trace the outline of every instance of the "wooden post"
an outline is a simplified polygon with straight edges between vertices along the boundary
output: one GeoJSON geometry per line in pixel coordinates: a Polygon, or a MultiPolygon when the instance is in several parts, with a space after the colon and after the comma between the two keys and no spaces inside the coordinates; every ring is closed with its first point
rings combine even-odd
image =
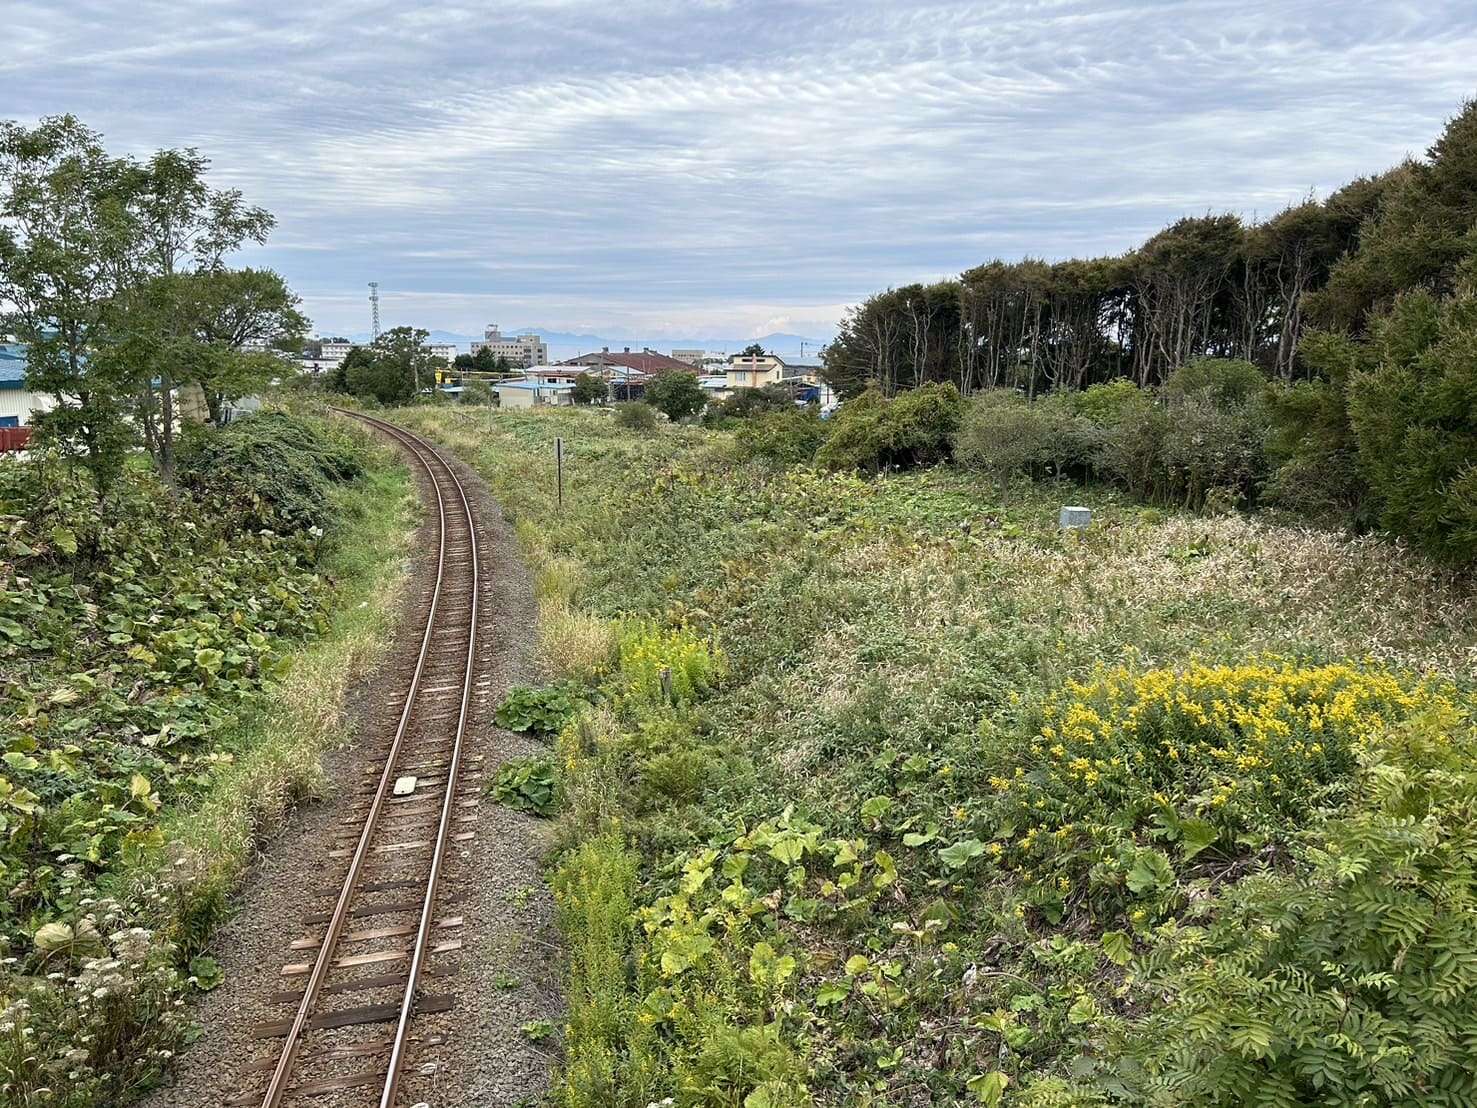
{"type": "Polygon", "coordinates": [[[562,437],[556,437],[555,446],[557,481],[557,503],[558,509],[562,514],[564,480],[563,473],[563,444],[562,437]]]}

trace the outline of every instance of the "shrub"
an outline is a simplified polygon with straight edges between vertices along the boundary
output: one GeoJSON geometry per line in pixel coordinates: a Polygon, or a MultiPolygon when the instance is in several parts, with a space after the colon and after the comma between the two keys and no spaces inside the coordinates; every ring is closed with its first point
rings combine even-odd
{"type": "Polygon", "coordinates": [[[1045,423],[1036,407],[1012,390],[997,390],[970,400],[955,440],[954,453],[957,462],[964,467],[980,471],[996,484],[1002,499],[1006,497],[1010,482],[1019,475],[1028,474],[1044,455],[1046,432],[1045,423]]]}
{"type": "Polygon", "coordinates": [[[1153,1001],[1132,1031],[1133,1049],[1147,1064],[1151,1102],[1162,1104],[1470,1104],[1477,1100],[1471,1041],[1465,1033],[1477,1020],[1477,841],[1470,831],[1477,784],[1472,720],[1449,706],[1433,708],[1385,730],[1358,750],[1355,809],[1319,821],[1294,842],[1293,865],[1244,879],[1204,907],[1208,926],[1176,929],[1139,967],[1153,1001]]]}
{"type": "Polygon", "coordinates": [[[552,762],[547,758],[527,758],[505,762],[499,769],[489,791],[494,800],[507,807],[517,810],[528,811],[540,816],[547,816],[552,812],[555,802],[555,777],[552,762]]]}
{"type": "Polygon", "coordinates": [[[649,404],[637,401],[616,403],[614,419],[617,426],[628,430],[648,432],[655,430],[657,423],[657,411],[649,404]]]}
{"type": "Polygon", "coordinates": [[[645,402],[666,415],[673,422],[695,415],[702,411],[708,399],[695,374],[675,370],[659,374],[650,380],[645,389],[645,402]]]}
{"type": "Polygon", "coordinates": [[[763,411],[742,425],[737,432],[736,440],[739,456],[750,459],[758,458],[782,465],[805,463],[813,460],[827,439],[828,427],[813,408],[801,409],[790,403],[785,409],[763,411]]]}
{"type": "Polygon", "coordinates": [[[794,399],[789,390],[782,385],[771,384],[758,388],[740,388],[721,401],[710,405],[704,414],[704,423],[718,423],[725,420],[746,420],[765,413],[790,411],[795,408],[794,399]]]}
{"type": "Polygon", "coordinates": [[[1406,294],[1375,328],[1373,345],[1374,369],[1354,376],[1349,386],[1349,411],[1361,468],[1379,500],[1381,523],[1391,531],[1409,537],[1434,554],[1457,561],[1477,559],[1477,371],[1477,263],[1473,261],[1469,289],[1442,303],[1424,291],[1406,294]]]}
{"type": "Polygon", "coordinates": [[[498,725],[510,731],[556,734],[576,711],[577,703],[564,688],[553,686],[539,688],[517,686],[512,688],[496,711],[494,717],[498,725]]]}
{"type": "Polygon", "coordinates": [[[484,380],[472,380],[465,383],[459,398],[459,403],[488,406],[494,403],[495,397],[491,385],[484,380]]]}
{"type": "Polygon", "coordinates": [[[358,477],[363,467],[345,439],[321,422],[311,422],[275,410],[239,420],[220,430],[194,429],[185,439],[178,453],[176,475],[179,482],[226,516],[239,518],[247,529],[291,532],[324,527],[329,523],[331,485],[358,477]]]}
{"type": "Polygon", "coordinates": [[[1107,428],[1098,457],[1098,465],[1103,472],[1127,489],[1133,496],[1146,501],[1162,500],[1165,483],[1163,444],[1168,431],[1169,417],[1164,407],[1145,397],[1145,402],[1124,405],[1116,414],[1116,421],[1107,428]]]}
{"type": "Polygon", "coordinates": [[[1164,382],[1164,393],[1171,399],[1201,398],[1218,407],[1229,407],[1245,404],[1260,394],[1267,387],[1267,379],[1255,365],[1245,360],[1205,357],[1190,360],[1173,371],[1164,382]]]}
{"type": "Polygon", "coordinates": [[[1217,404],[1210,399],[1211,392],[1192,393],[1169,404],[1160,453],[1162,468],[1161,495],[1166,502],[1195,510],[1203,508],[1213,489],[1227,493],[1233,502],[1253,502],[1268,471],[1265,444],[1267,425],[1266,408],[1259,394],[1245,403],[1217,404]]]}
{"type": "Polygon", "coordinates": [[[1221,864],[1285,842],[1319,810],[1337,807],[1352,796],[1355,765],[1389,727],[1429,710],[1452,711],[1453,700],[1444,689],[1426,684],[1408,685],[1389,673],[1340,665],[1308,667],[1271,659],[1235,667],[1194,664],[1181,670],[1109,671],[1086,683],[1071,683],[1043,708],[1039,727],[1011,773],[991,779],[1000,795],[996,821],[1015,841],[1006,853],[1011,865],[1033,881],[1042,909],[1057,915],[1070,888],[1098,915],[1109,917],[1131,903],[1150,913],[1179,907],[1175,866],[1185,867],[1204,851],[1221,864]]]}
{"type": "Polygon", "coordinates": [[[963,415],[963,401],[954,385],[933,383],[888,399],[873,389],[843,404],[833,418],[829,437],[817,455],[817,460],[828,468],[876,471],[886,468],[924,466],[948,459],[963,415]]]}
{"type": "Polygon", "coordinates": [[[576,377],[571,394],[572,403],[586,405],[604,401],[608,395],[608,388],[606,382],[601,378],[592,374],[582,372],[576,377]]]}
{"type": "Polygon", "coordinates": [[[666,629],[650,621],[625,621],[618,632],[618,658],[617,691],[624,699],[651,704],[687,702],[718,683],[726,666],[722,652],[705,638],[686,628],[666,629]]]}

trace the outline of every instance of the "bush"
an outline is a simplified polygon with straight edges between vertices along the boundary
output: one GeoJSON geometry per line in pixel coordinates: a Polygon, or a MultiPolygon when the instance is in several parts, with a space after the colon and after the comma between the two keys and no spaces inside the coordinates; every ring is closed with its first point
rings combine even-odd
{"type": "Polygon", "coordinates": [[[505,762],[499,769],[489,791],[495,801],[514,810],[527,811],[540,816],[549,816],[555,805],[555,776],[552,762],[547,758],[527,758],[505,762]]]}
{"type": "Polygon", "coordinates": [[[484,406],[492,405],[496,399],[490,384],[481,380],[471,380],[465,384],[459,398],[460,403],[484,406]]]}
{"type": "Polygon", "coordinates": [[[717,684],[724,672],[725,662],[722,652],[705,638],[686,628],[665,629],[651,621],[625,621],[618,633],[618,693],[623,699],[651,704],[688,702],[717,684]]]}
{"type": "Polygon", "coordinates": [[[647,403],[636,401],[616,403],[614,419],[617,426],[628,430],[648,432],[655,430],[658,421],[656,410],[647,403]]]}
{"type": "Polygon", "coordinates": [[[1044,422],[1035,406],[1013,390],[997,390],[971,399],[954,442],[955,459],[961,466],[980,471],[996,483],[1002,500],[1006,497],[1010,482],[1017,476],[1030,473],[1044,455],[1046,430],[1044,422]]]}
{"type": "Polygon", "coordinates": [[[1311,667],[1272,660],[1234,667],[1193,664],[1181,670],[1113,670],[1085,683],[1072,683],[1043,707],[1037,731],[1016,761],[1013,772],[991,779],[1000,796],[995,822],[1014,840],[1004,854],[1011,867],[1032,881],[1034,901],[1050,917],[1059,917],[1066,902],[1078,900],[1102,920],[1136,907],[1135,921],[1183,908],[1183,888],[1176,876],[1203,854],[1219,866],[1281,847],[1319,811],[1343,805],[1354,793],[1356,764],[1387,730],[1428,711],[1454,712],[1453,695],[1432,684],[1408,684],[1385,672],[1338,665],[1311,667]]]}
{"type": "Polygon", "coordinates": [[[658,375],[648,382],[645,389],[645,402],[666,415],[673,422],[695,415],[702,411],[708,399],[695,374],[679,371],[670,371],[658,375]]]}
{"type": "Polygon", "coordinates": [[[739,455],[747,459],[759,458],[781,465],[805,463],[813,460],[827,439],[828,427],[813,408],[800,409],[791,403],[782,409],[761,411],[739,427],[736,438],[739,455]]]}
{"type": "Polygon", "coordinates": [[[710,405],[704,415],[704,423],[718,424],[726,420],[746,420],[765,413],[787,411],[795,408],[794,399],[789,390],[782,385],[771,384],[758,388],[740,388],[721,401],[710,405]]]}
{"type": "Polygon", "coordinates": [[[1229,407],[1245,404],[1260,394],[1267,387],[1267,379],[1256,366],[1245,360],[1204,357],[1192,359],[1173,371],[1165,381],[1164,392],[1171,399],[1201,398],[1218,407],[1229,407]]]}
{"type": "Polygon", "coordinates": [[[601,378],[592,374],[582,372],[576,377],[571,394],[571,403],[586,405],[604,401],[608,395],[608,388],[606,382],[601,378]]]}
{"type": "Polygon", "coordinates": [[[547,596],[539,601],[539,639],[541,655],[554,676],[583,682],[599,680],[610,667],[615,649],[615,634],[609,622],[595,615],[571,606],[565,599],[547,596]]]}
{"type": "Polygon", "coordinates": [[[176,477],[182,485],[219,508],[222,515],[239,517],[249,530],[268,529],[284,533],[327,527],[330,511],[330,486],[358,477],[363,467],[345,439],[319,421],[310,422],[285,413],[268,411],[234,422],[221,430],[193,429],[183,442],[177,456],[176,477]]]}
{"type": "Polygon", "coordinates": [[[1213,491],[1221,492],[1233,503],[1254,501],[1268,470],[1266,450],[1267,413],[1260,394],[1242,404],[1218,404],[1209,399],[1214,393],[1204,390],[1170,403],[1161,449],[1163,471],[1162,496],[1165,502],[1196,510],[1202,509],[1213,491]]]}
{"type": "MultiPolygon", "coordinates": [[[[1361,468],[1379,500],[1381,523],[1389,530],[1411,538],[1433,554],[1459,562],[1477,559],[1477,390],[1477,292],[1469,291],[1441,303],[1424,291],[1406,295],[1376,327],[1373,342],[1374,369],[1355,376],[1349,386],[1349,412],[1361,468]]],[[[1477,262],[1473,263],[1472,287],[1477,287],[1477,262]]]]}
{"type": "Polygon", "coordinates": [[[1204,907],[1209,926],[1180,928],[1139,967],[1153,1001],[1132,1031],[1132,1047],[1148,1068],[1152,1103],[1217,1105],[1268,1104],[1468,1105],[1477,1101],[1477,1079],[1467,1030],[1477,1023],[1477,845],[1470,828],[1477,785],[1472,720],[1447,706],[1415,716],[1358,747],[1357,808],[1319,821],[1296,840],[1292,866],[1243,879],[1204,907]]]}
{"type": "Polygon", "coordinates": [[[554,686],[539,688],[517,686],[512,688],[493,716],[497,724],[510,731],[556,734],[576,711],[577,703],[564,688],[554,686]]]}
{"type": "Polygon", "coordinates": [[[873,389],[843,404],[833,418],[829,437],[816,456],[821,465],[834,469],[858,469],[876,472],[885,468],[925,466],[946,460],[952,455],[952,445],[963,415],[963,401],[954,385],[933,383],[888,399],[873,389]]]}

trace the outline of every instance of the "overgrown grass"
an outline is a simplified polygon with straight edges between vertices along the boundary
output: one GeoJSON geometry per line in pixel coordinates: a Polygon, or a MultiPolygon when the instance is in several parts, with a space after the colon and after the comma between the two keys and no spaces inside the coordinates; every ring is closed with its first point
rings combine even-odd
{"type": "Polygon", "coordinates": [[[355,680],[372,671],[392,641],[414,514],[407,471],[387,455],[379,455],[379,463],[359,484],[337,491],[332,545],[320,564],[321,572],[336,583],[334,607],[324,634],[292,655],[287,675],[250,714],[223,736],[217,748],[234,759],[197,805],[171,811],[161,825],[168,845],[162,857],[151,858],[136,875],[164,872],[179,902],[175,938],[187,956],[204,947],[211,931],[227,909],[229,893],[237,885],[262,841],[277,829],[292,805],[325,792],[322,755],[350,738],[345,715],[346,697],[355,680]]]}
{"type": "MultiPolygon", "coordinates": [[[[646,639],[649,656],[618,649],[600,684],[602,702],[559,736],[564,854],[555,891],[566,903],[572,979],[565,1105],[643,1105],[670,1095],[683,1105],[1007,1103],[1041,1105],[1172,1103],[1188,1087],[1199,1103],[1301,1103],[1321,1080],[1355,1103],[1464,1102],[1462,1039],[1437,1049],[1398,1012],[1464,1018],[1477,993],[1459,969],[1435,992],[1396,962],[1363,964],[1315,930],[1292,930],[1208,981],[1194,971],[1198,927],[1296,902],[1299,888],[1326,900],[1335,849],[1392,864],[1390,815],[1372,831],[1358,812],[1389,792],[1385,766],[1426,782],[1436,773],[1408,751],[1445,766],[1477,752],[1471,722],[1474,585],[1397,545],[1237,514],[1203,516],[1146,510],[1107,488],[1034,485],[1004,503],[981,481],[948,468],[872,480],[742,463],[728,435],[673,427],[629,431],[580,412],[469,414],[419,409],[399,416],[475,462],[503,502],[556,610],[703,643],[722,663],[682,691],[683,653],[646,639]],[[1340,1033],[1321,1006],[1287,999],[1307,974],[1343,981],[1375,1031],[1313,1056],[1340,1033]],[[591,898],[573,893],[635,861],[626,926],[581,924],[591,898]],[[1151,1020],[1176,1011],[1218,1014],[1214,1041],[1151,1020]],[[1092,506],[1096,522],[1082,535],[1058,535],[1056,511],[1067,500],[1092,506]],[[554,506],[554,436],[569,447],[564,512],[554,506]],[[1089,708],[1099,720],[1059,744],[1049,712],[1082,725],[1089,708]],[[1271,965],[1288,983],[1255,996],[1254,976],[1271,965]],[[1367,693],[1381,704],[1350,725],[1343,715],[1367,693]],[[1152,759],[1155,788],[1121,764],[1152,759]]],[[[1474,896],[1462,865],[1434,878],[1441,844],[1418,873],[1383,869],[1370,886],[1414,881],[1412,913],[1474,896]]],[[[1412,932],[1467,966],[1464,915],[1449,908],[1412,932]]],[[[1448,797],[1427,816],[1433,827],[1459,824],[1460,802],[1448,797]]],[[[1208,943],[1221,951],[1234,932],[1220,925],[1208,943]]]]}

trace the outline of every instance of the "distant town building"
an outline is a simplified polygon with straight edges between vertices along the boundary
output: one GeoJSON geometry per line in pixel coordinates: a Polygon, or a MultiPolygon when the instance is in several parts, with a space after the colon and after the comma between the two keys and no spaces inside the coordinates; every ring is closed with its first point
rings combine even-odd
{"type": "Polygon", "coordinates": [[[785,359],[773,354],[752,355],[736,354],[729,358],[725,375],[728,391],[778,384],[789,386],[798,399],[808,402],[817,402],[824,408],[835,401],[834,392],[819,376],[822,365],[820,358],[795,358],[785,359]]]}
{"type": "Polygon", "coordinates": [[[502,334],[495,323],[486,328],[483,341],[471,343],[471,352],[474,356],[484,349],[489,349],[493,356],[505,358],[510,364],[524,368],[547,363],[548,357],[547,345],[538,334],[531,333],[514,336],[502,334]]]}
{"type": "Polygon", "coordinates": [[[490,385],[500,408],[509,409],[551,405],[572,405],[573,383],[554,383],[532,378],[526,379],[510,379],[496,382],[490,385]]]}
{"type": "Polygon", "coordinates": [[[331,364],[337,364],[345,360],[349,351],[355,344],[347,341],[340,342],[330,341],[324,341],[321,345],[321,352],[317,360],[331,364]]]}
{"type": "Polygon", "coordinates": [[[686,363],[696,368],[704,364],[708,356],[706,350],[700,349],[674,349],[670,352],[672,358],[686,363]]]}
{"type": "Polygon", "coordinates": [[[34,392],[27,388],[24,380],[27,362],[26,345],[0,342],[0,450],[19,449],[24,444],[29,432],[20,429],[29,428],[34,415],[47,411],[55,404],[48,394],[34,392]]]}
{"type": "Polygon", "coordinates": [[[613,371],[620,368],[640,374],[651,375],[671,371],[692,372],[694,367],[691,363],[661,354],[648,348],[634,353],[629,346],[618,352],[613,352],[607,347],[598,352],[583,354],[560,364],[567,366],[583,366],[608,379],[614,375],[613,371]]]}
{"type": "Polygon", "coordinates": [[[449,343],[430,343],[425,346],[432,355],[445,364],[449,366],[453,363],[459,352],[457,345],[449,343]]]}

